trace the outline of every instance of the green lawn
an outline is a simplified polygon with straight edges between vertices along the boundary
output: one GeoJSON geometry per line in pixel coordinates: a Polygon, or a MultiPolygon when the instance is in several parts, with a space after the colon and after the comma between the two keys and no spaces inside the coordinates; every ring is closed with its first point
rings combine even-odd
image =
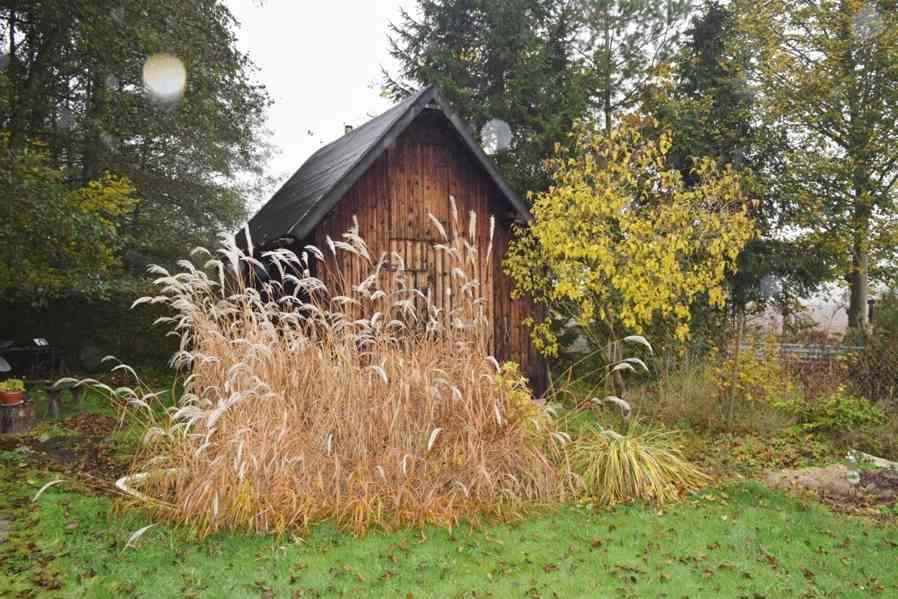
{"type": "Polygon", "coordinates": [[[130,548],[124,548],[133,532],[151,523],[141,510],[124,509],[111,497],[96,493],[69,477],[28,461],[6,444],[0,452],[0,519],[13,521],[8,539],[0,548],[0,597],[242,597],[548,597],[837,597],[898,596],[898,525],[835,515],[814,501],[791,498],[751,482],[733,483],[711,490],[661,511],[643,506],[623,507],[611,512],[572,507],[536,513],[518,525],[486,525],[478,529],[375,532],[360,540],[322,524],[304,539],[263,537],[236,533],[218,534],[199,543],[188,531],[160,525],[150,529],[130,548]],[[43,484],[58,477],[67,481],[46,490],[34,504],[31,499],[43,484]]]}
{"type": "MultiPolygon", "coordinates": [[[[148,530],[133,548],[123,549],[132,532],[149,523],[140,512],[113,513],[111,500],[66,490],[64,483],[47,490],[32,507],[31,502],[16,510],[19,520],[4,552],[3,596],[114,597],[126,593],[134,597],[680,597],[862,597],[898,593],[898,527],[833,516],[817,505],[804,503],[767,490],[754,483],[743,483],[712,491],[664,511],[635,507],[595,513],[571,508],[530,518],[519,526],[491,525],[475,530],[375,533],[359,540],[323,525],[303,540],[222,533],[198,543],[185,532],[161,526],[148,530]]],[[[32,493],[51,477],[33,477],[15,490],[32,493]]]]}

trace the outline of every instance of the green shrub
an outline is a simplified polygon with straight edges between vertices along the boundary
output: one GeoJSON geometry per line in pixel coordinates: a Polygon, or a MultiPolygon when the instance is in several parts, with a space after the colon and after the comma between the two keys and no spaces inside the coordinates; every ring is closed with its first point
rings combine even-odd
{"type": "Polygon", "coordinates": [[[835,392],[819,400],[808,400],[803,396],[797,395],[777,403],[777,407],[796,417],[801,430],[815,432],[825,432],[852,427],[866,427],[884,424],[888,420],[883,410],[868,400],[851,394],[841,385],[835,392]]]}
{"type": "Polygon", "coordinates": [[[734,350],[723,356],[711,355],[712,376],[719,397],[725,402],[734,402],[738,405],[756,403],[768,403],[793,392],[796,387],[778,350],[776,339],[770,336],[762,337],[755,336],[745,340],[746,346],[737,355],[734,350]]]}
{"type": "Polygon", "coordinates": [[[16,318],[0,324],[0,337],[11,339],[29,339],[36,336],[45,337],[64,360],[67,371],[83,374],[101,371],[100,359],[111,354],[142,370],[149,368],[156,370],[167,369],[168,360],[178,349],[178,341],[172,336],[166,336],[166,328],[152,324],[156,319],[167,314],[159,305],[143,305],[131,310],[131,304],[136,296],[122,292],[103,300],[88,300],[81,298],[63,298],[50,300],[45,304],[34,305],[9,303],[0,299],[0,313],[16,314],[16,318]]]}
{"type": "Polygon", "coordinates": [[[874,425],[847,429],[841,432],[839,439],[841,445],[848,448],[860,450],[893,461],[898,460],[898,416],[892,415],[886,422],[874,425]]]}

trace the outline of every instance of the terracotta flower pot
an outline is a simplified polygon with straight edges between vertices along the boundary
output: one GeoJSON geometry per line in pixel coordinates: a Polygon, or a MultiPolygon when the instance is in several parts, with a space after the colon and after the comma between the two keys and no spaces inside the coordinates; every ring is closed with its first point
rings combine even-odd
{"type": "Polygon", "coordinates": [[[11,406],[21,404],[24,400],[24,391],[0,391],[0,403],[7,406],[11,406]]]}

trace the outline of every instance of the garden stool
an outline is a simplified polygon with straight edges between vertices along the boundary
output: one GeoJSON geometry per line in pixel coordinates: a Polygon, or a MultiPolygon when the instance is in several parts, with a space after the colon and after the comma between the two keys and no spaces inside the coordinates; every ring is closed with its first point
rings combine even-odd
{"type": "Polygon", "coordinates": [[[72,396],[72,399],[76,405],[80,405],[80,401],[83,391],[83,387],[77,385],[73,382],[66,382],[64,383],[56,383],[50,386],[47,391],[48,401],[47,415],[51,418],[58,418],[59,414],[61,395],[64,390],[69,390],[72,396]]]}
{"type": "Polygon", "coordinates": [[[24,433],[30,430],[34,423],[34,403],[26,397],[25,401],[13,406],[0,405],[0,433],[7,434],[19,434],[24,433]]]}

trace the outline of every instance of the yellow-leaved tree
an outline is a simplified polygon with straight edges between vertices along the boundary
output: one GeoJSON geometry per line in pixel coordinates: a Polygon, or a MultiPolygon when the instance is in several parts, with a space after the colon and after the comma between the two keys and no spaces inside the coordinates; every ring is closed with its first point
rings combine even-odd
{"type": "Polygon", "coordinates": [[[133,211],[138,201],[135,188],[127,178],[107,173],[73,189],[63,168],[53,164],[45,143],[33,140],[16,150],[10,146],[8,133],[0,135],[0,253],[0,298],[8,302],[17,301],[37,304],[53,297],[77,295],[96,298],[108,293],[122,267],[120,257],[126,240],[121,230],[122,221],[133,211]]]}
{"type": "Polygon", "coordinates": [[[594,348],[620,336],[644,333],[648,326],[663,320],[678,341],[688,340],[693,306],[700,300],[721,308],[725,305],[724,276],[754,232],[738,175],[728,167],[720,167],[709,157],[694,160],[698,183],[688,188],[678,170],[667,163],[671,140],[669,132],[657,133],[657,124],[651,119],[629,117],[607,135],[586,122],[574,126],[570,148],[557,147],[555,157],[549,161],[553,182],[548,190],[533,197],[534,224],[521,232],[509,250],[503,267],[516,283],[516,293],[529,295],[536,303],[547,308],[545,321],[531,324],[534,345],[547,356],[557,356],[559,349],[558,335],[550,323],[552,318],[572,319],[586,333],[594,348]]]}

